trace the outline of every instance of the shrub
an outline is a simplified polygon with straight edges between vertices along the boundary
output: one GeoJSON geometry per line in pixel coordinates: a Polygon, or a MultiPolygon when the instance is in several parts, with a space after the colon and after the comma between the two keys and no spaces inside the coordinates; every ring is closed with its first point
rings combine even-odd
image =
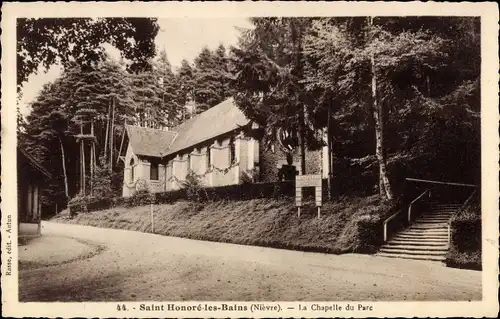
{"type": "Polygon", "coordinates": [[[154,203],[159,204],[166,203],[173,203],[179,200],[186,199],[199,202],[206,202],[214,199],[221,200],[246,200],[262,198],[270,198],[277,199],[295,197],[295,191],[294,183],[290,181],[270,183],[240,184],[216,187],[205,188],[192,179],[191,181],[185,184],[184,188],[177,190],[159,193],[150,193],[147,187],[140,187],[131,197],[101,198],[86,196],[77,196],[69,202],[70,214],[81,212],[93,211],[105,209],[114,206],[134,207],[154,203]]]}
{"type": "Polygon", "coordinates": [[[106,158],[102,158],[99,165],[96,166],[93,181],[93,193],[95,197],[102,198],[113,198],[114,194],[112,186],[112,178],[113,174],[109,168],[106,158]]]}
{"type": "Polygon", "coordinates": [[[373,253],[377,251],[379,247],[383,244],[383,221],[380,216],[368,215],[362,215],[356,220],[357,226],[357,237],[360,243],[360,247],[358,249],[359,252],[373,253]]]}
{"type": "Polygon", "coordinates": [[[70,213],[71,218],[76,214],[83,212],[94,211],[108,208],[112,206],[112,199],[106,198],[102,198],[88,195],[84,196],[78,195],[72,199],[68,202],[68,206],[70,213]]]}
{"type": "Polygon", "coordinates": [[[155,194],[150,192],[147,188],[143,188],[137,191],[124,202],[126,208],[127,207],[132,207],[150,204],[155,202],[155,194]]]}
{"type": "Polygon", "coordinates": [[[203,188],[203,184],[201,179],[196,173],[191,170],[187,175],[185,180],[181,182],[181,187],[186,190],[187,199],[196,201],[200,201],[201,199],[200,192],[203,188]]]}
{"type": "Polygon", "coordinates": [[[140,193],[139,194],[145,193],[149,193],[150,191],[149,186],[146,180],[145,180],[141,178],[137,180],[135,186],[136,184],[136,191],[134,194],[140,193]]]}
{"type": "Polygon", "coordinates": [[[446,261],[447,266],[472,269],[481,269],[481,252],[482,248],[481,244],[481,207],[479,203],[475,203],[459,211],[452,218],[450,222],[451,231],[450,248],[446,261]]]}
{"type": "Polygon", "coordinates": [[[257,182],[259,177],[259,172],[257,168],[252,168],[254,169],[249,169],[242,172],[240,178],[242,184],[253,184],[257,182]]]}

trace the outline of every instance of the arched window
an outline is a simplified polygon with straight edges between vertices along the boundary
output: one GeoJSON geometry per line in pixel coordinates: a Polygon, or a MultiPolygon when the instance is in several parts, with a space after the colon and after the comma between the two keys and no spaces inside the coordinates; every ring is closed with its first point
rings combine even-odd
{"type": "Polygon", "coordinates": [[[134,180],[134,168],[135,164],[133,156],[130,160],[129,164],[130,168],[130,182],[133,182],[134,180]]]}
{"type": "Polygon", "coordinates": [[[229,162],[230,164],[234,164],[236,160],[235,151],[235,144],[234,137],[231,137],[230,139],[229,146],[230,150],[229,155],[229,162]]]}
{"type": "Polygon", "coordinates": [[[185,156],[187,156],[187,172],[188,174],[191,170],[191,154],[189,153],[185,156]]]}
{"type": "Polygon", "coordinates": [[[211,146],[208,146],[206,150],[206,156],[207,170],[210,169],[211,165],[211,146]]]}

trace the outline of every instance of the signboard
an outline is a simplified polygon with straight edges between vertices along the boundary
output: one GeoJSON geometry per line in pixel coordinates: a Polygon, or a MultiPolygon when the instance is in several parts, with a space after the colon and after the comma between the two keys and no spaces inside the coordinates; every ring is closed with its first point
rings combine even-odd
{"type": "Polygon", "coordinates": [[[320,215],[320,208],[322,205],[322,179],[321,174],[317,175],[300,175],[296,176],[296,205],[298,208],[298,214],[300,217],[300,209],[302,206],[302,187],[315,187],[315,203],[318,208],[318,219],[320,215]]]}

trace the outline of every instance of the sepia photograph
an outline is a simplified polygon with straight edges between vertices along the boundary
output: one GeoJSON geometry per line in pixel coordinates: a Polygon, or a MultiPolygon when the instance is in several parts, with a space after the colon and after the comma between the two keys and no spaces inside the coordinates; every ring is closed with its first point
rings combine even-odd
{"type": "MultiPolygon", "coordinates": [[[[2,304],[6,292],[4,280],[16,281],[12,289],[17,306],[100,303],[118,316],[261,316],[268,310],[271,316],[375,316],[375,302],[480,302],[498,297],[485,294],[485,268],[496,272],[487,281],[495,285],[498,256],[485,256],[485,238],[491,238],[489,248],[498,254],[498,233],[485,234],[486,216],[498,232],[498,205],[484,204],[488,199],[498,200],[498,168],[486,175],[492,161],[498,165],[498,142],[493,153],[485,154],[485,106],[494,122],[492,141],[498,140],[498,84],[484,81],[484,19],[478,14],[366,14],[295,15],[277,14],[162,16],[149,9],[148,15],[56,16],[15,16],[9,35],[15,68],[9,85],[11,104],[2,103],[2,128],[8,120],[15,132],[2,129],[2,208],[11,202],[8,216],[2,218],[2,272],[2,304]]],[[[498,64],[490,66],[498,77],[498,64]]],[[[497,42],[490,48],[496,56],[497,42]]]]}

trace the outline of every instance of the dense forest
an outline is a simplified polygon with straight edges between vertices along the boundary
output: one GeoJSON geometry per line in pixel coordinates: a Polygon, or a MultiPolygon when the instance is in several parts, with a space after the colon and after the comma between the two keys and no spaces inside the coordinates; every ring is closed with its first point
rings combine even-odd
{"type": "Polygon", "coordinates": [[[155,19],[107,19],[70,24],[64,18],[57,21],[31,20],[18,24],[19,42],[34,32],[44,34],[26,48],[24,44],[18,44],[18,60],[23,61],[18,77],[19,94],[22,94],[22,82],[40,65],[48,66],[58,62],[64,65],[64,72],[54,82],[45,84],[32,104],[28,117],[18,116],[18,143],[36,157],[55,176],[43,194],[46,202],[64,202],[78,195],[82,183],[97,196],[111,196],[121,194],[121,168],[118,153],[125,123],[155,128],[172,127],[231,96],[246,115],[261,127],[256,133],[266,142],[273,142],[278,129],[285,129],[295,136],[296,146],[302,153],[309,149],[318,149],[323,144],[319,132],[327,132],[330,147],[333,188],[340,192],[363,187],[380,194],[382,199],[393,200],[399,195],[400,183],[406,176],[479,183],[480,174],[480,20],[475,18],[447,17],[346,17],[342,18],[251,18],[253,29],[241,29],[238,45],[227,49],[221,45],[215,51],[204,47],[191,64],[186,59],[174,71],[165,51],[156,51],[153,43],[159,28],[155,19]],[[92,165],[95,169],[82,181],[80,174],[80,139],[90,132],[95,135],[95,147],[85,146],[87,169],[92,165]],[[75,26],[85,30],[74,44],[58,47],[53,38],[73,34],[75,26]],[[111,43],[122,52],[122,58],[116,62],[104,52],[92,50],[103,42],[111,43]],[[50,45],[54,45],[64,60],[55,56],[50,45]],[[121,40],[120,33],[130,36],[134,41],[121,40]],[[48,49],[34,50],[37,41],[48,45],[37,46],[48,49]]]}

